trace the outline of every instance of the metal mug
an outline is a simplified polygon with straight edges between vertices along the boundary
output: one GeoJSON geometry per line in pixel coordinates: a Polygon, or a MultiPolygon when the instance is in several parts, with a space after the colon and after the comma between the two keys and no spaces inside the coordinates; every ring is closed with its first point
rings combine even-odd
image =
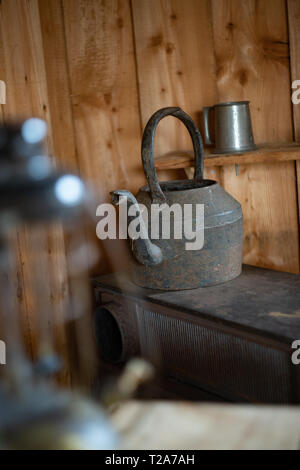
{"type": "Polygon", "coordinates": [[[214,153],[238,153],[253,150],[257,148],[254,142],[250,114],[249,101],[242,101],[238,102],[230,102],[220,103],[213,106],[203,108],[204,130],[205,142],[209,145],[215,145],[214,153]],[[212,140],[209,128],[209,112],[214,109],[215,141],[212,140]]]}

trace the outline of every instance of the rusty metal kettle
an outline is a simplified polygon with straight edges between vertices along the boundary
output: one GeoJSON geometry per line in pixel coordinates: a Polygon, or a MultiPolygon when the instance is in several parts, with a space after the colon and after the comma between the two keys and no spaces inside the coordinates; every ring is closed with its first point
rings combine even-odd
{"type": "Polygon", "coordinates": [[[153,289],[172,290],[188,289],[219,284],[237,277],[241,272],[242,256],[243,215],[240,204],[215,181],[203,179],[204,153],[201,134],[191,117],[178,107],[167,107],[159,110],[152,115],[144,130],[142,141],[142,162],[148,185],[140,189],[136,198],[127,190],[117,190],[112,192],[112,200],[115,205],[119,205],[121,200],[126,200],[128,205],[128,225],[134,218],[130,209],[133,205],[140,225],[141,232],[146,233],[146,237],[131,237],[131,246],[133,254],[130,269],[133,282],[139,286],[153,289]],[[186,125],[192,139],[195,161],[195,172],[193,180],[168,181],[159,183],[154,164],[154,137],[156,128],[160,120],[169,114],[179,119],[186,125]],[[197,237],[197,228],[204,241],[198,249],[187,248],[190,237],[186,232],[184,224],[188,222],[191,226],[191,232],[197,237]],[[163,221],[170,224],[170,232],[167,237],[163,237],[163,221]],[[204,209],[204,216],[199,226],[199,217],[201,210],[197,211],[197,206],[204,209]],[[161,213],[161,217],[153,218],[153,208],[161,213]],[[188,215],[185,214],[189,205],[188,215]]]}

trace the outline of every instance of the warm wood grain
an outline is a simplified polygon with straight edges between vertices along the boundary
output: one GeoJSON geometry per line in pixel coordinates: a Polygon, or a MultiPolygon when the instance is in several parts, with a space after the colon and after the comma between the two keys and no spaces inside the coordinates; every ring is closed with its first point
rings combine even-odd
{"type": "MultiPolygon", "coordinates": [[[[47,80],[47,90],[49,111],[52,131],[50,152],[54,154],[54,158],[64,168],[80,174],[80,163],[77,158],[76,143],[72,112],[70,84],[67,57],[62,4],[62,0],[39,0],[39,12],[41,28],[43,53],[47,80]]],[[[79,367],[78,340],[76,333],[79,320],[73,318],[70,314],[70,305],[73,301],[68,276],[68,252],[70,248],[67,238],[63,232],[61,226],[57,226],[51,230],[48,240],[48,252],[51,253],[52,261],[50,265],[50,272],[53,308],[52,312],[54,325],[65,323],[64,328],[60,328],[57,334],[65,348],[63,356],[68,355],[69,359],[68,368],[72,381],[77,380],[79,367]]]]}
{"type": "MultiPolygon", "coordinates": [[[[114,0],[104,4],[96,0],[88,1],[63,0],[65,32],[67,45],[67,54],[71,91],[73,120],[76,134],[76,146],[82,175],[93,184],[96,192],[97,205],[110,199],[109,191],[116,189],[128,189],[135,192],[146,182],[142,169],[140,150],[141,134],[135,64],[130,2],[114,0]]],[[[109,269],[118,270],[127,266],[128,245],[114,240],[102,242],[102,246],[110,263],[100,266],[98,272],[102,272],[109,269]]]]}
{"type": "MultiPolygon", "coordinates": [[[[12,281],[15,290],[15,294],[23,319],[27,350],[31,352],[32,357],[36,357],[38,348],[38,331],[39,319],[42,311],[49,323],[49,336],[54,329],[57,350],[62,356],[66,366],[59,377],[63,383],[69,383],[70,379],[65,331],[62,319],[62,310],[61,305],[65,303],[64,282],[66,275],[63,232],[59,227],[48,234],[44,233],[38,239],[39,246],[36,246],[36,239],[28,228],[20,229],[17,235],[17,270],[12,281]],[[43,281],[44,287],[43,298],[37,303],[32,296],[32,292],[37,286],[37,272],[39,281],[43,281]],[[53,323],[53,319],[58,312],[60,320],[53,323]],[[35,254],[40,249],[39,257],[35,254]]],[[[0,4],[1,55],[3,59],[0,65],[0,74],[5,80],[7,84],[7,103],[3,106],[4,120],[8,120],[31,116],[41,117],[47,121],[49,128],[49,135],[47,142],[49,149],[53,148],[51,121],[49,106],[46,72],[44,59],[38,1],[32,0],[25,2],[18,0],[6,0],[0,4]]],[[[64,131],[56,127],[56,139],[64,131]]]]}
{"type": "MultiPolygon", "coordinates": [[[[212,35],[210,24],[210,1],[189,0],[187,3],[180,0],[132,0],[133,13],[140,102],[142,121],[143,127],[156,109],[169,106],[179,106],[186,112],[200,125],[202,120],[201,111],[203,107],[217,101],[217,95],[212,35]]],[[[156,155],[161,155],[173,149],[180,149],[185,150],[191,148],[191,141],[188,133],[180,121],[170,117],[161,122],[157,131],[155,144],[156,155]]],[[[211,176],[218,178],[217,170],[211,169],[211,176]]]]}
{"type": "MultiPolygon", "coordinates": [[[[2,60],[0,66],[0,74],[7,84],[7,101],[3,108],[4,120],[34,115],[44,117],[43,106],[46,95],[46,81],[43,60],[42,50],[34,47],[34,44],[41,45],[41,39],[39,25],[37,2],[32,1],[25,4],[21,1],[14,0],[0,3],[0,30],[1,38],[0,47],[2,60]]],[[[36,356],[37,349],[36,326],[34,310],[31,297],[28,292],[31,280],[27,247],[28,239],[26,230],[20,230],[16,237],[18,266],[13,279],[14,291],[23,320],[25,328],[25,338],[27,349],[33,357],[36,356]]]]}
{"type": "MultiPolygon", "coordinates": [[[[300,65],[299,61],[300,51],[300,2],[297,0],[287,0],[289,35],[290,61],[291,75],[291,83],[295,80],[300,80],[300,65]]],[[[295,138],[296,140],[300,139],[300,104],[294,104],[292,107],[293,111],[294,123],[295,138]]],[[[291,87],[291,94],[294,91],[291,87]]]]}
{"type": "Polygon", "coordinates": [[[140,126],[131,18],[129,1],[113,0],[104,4],[96,0],[88,2],[84,1],[63,0],[63,5],[71,90],[73,116],[77,139],[77,148],[82,174],[95,184],[101,194],[107,196],[110,189],[125,188],[135,191],[144,183],[144,177],[141,169],[140,150],[140,126]]]}
{"type": "Polygon", "coordinates": [[[122,449],[161,449],[240,450],[269,450],[300,449],[300,407],[285,407],[242,405],[201,404],[181,402],[160,401],[144,402],[131,401],[123,404],[115,411],[112,418],[123,439],[122,449]]]}
{"type": "MultiPolygon", "coordinates": [[[[259,146],[258,150],[240,154],[214,154],[210,153],[205,155],[205,164],[206,168],[236,164],[265,163],[276,163],[284,161],[296,160],[300,160],[300,145],[296,144],[279,144],[275,146],[259,146]]],[[[194,166],[194,158],[193,151],[187,151],[183,152],[177,151],[156,158],[156,169],[168,169],[189,168],[194,166]]]]}
{"type": "MultiPolygon", "coordinates": [[[[239,100],[250,100],[254,135],[256,143],[292,141],[293,135],[291,117],[289,58],[286,7],[284,0],[267,0],[262,2],[233,0],[212,0],[213,26],[217,72],[217,84],[220,101],[239,100]]],[[[239,165],[239,176],[236,176],[234,166],[224,167],[223,179],[225,188],[242,203],[244,215],[244,259],[246,263],[294,272],[299,272],[298,224],[294,162],[283,162],[276,165],[268,164],[239,165]]]]}
{"type": "MultiPolygon", "coordinates": [[[[300,53],[300,2],[297,0],[287,0],[289,35],[290,61],[291,83],[295,80],[300,80],[300,65],[299,61],[300,53]]],[[[300,140],[300,104],[292,104],[293,113],[294,135],[295,140],[300,140]]],[[[300,162],[296,162],[297,177],[298,199],[298,211],[300,211],[300,162]]],[[[291,93],[295,91],[295,89],[291,89],[291,93]]]]}
{"type": "Polygon", "coordinates": [[[64,167],[77,172],[80,170],[80,163],[77,158],[76,152],[75,137],[72,115],[71,97],[66,50],[62,9],[62,0],[38,0],[41,29],[43,54],[47,81],[47,91],[52,133],[52,151],[56,158],[64,167]]]}

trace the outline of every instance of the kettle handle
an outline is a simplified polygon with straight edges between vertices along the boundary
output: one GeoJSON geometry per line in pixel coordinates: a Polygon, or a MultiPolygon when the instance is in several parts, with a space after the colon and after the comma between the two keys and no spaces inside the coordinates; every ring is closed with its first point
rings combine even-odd
{"type": "Polygon", "coordinates": [[[154,137],[157,126],[160,120],[165,117],[171,115],[181,120],[185,124],[192,139],[194,152],[195,164],[194,182],[197,183],[203,180],[204,158],[204,151],[202,138],[199,130],[191,117],[178,107],[167,107],[157,110],[151,117],[145,127],[142,140],[142,161],[144,170],[149,186],[153,203],[154,202],[165,202],[166,198],[159,184],[154,162],[154,137]]]}

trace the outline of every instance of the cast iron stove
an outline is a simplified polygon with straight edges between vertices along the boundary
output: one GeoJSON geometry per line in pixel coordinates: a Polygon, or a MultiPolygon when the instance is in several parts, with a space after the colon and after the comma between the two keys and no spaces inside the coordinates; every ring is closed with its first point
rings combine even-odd
{"type": "Polygon", "coordinates": [[[167,377],[172,377],[184,384],[220,397],[226,400],[273,403],[300,403],[300,365],[293,365],[291,358],[293,353],[292,344],[295,340],[300,340],[300,276],[244,265],[242,274],[238,278],[220,285],[190,290],[165,292],[139,288],[130,282],[127,274],[107,275],[93,280],[97,305],[95,313],[95,332],[101,353],[107,361],[114,363],[125,361],[132,356],[140,355],[149,360],[167,377]]]}

